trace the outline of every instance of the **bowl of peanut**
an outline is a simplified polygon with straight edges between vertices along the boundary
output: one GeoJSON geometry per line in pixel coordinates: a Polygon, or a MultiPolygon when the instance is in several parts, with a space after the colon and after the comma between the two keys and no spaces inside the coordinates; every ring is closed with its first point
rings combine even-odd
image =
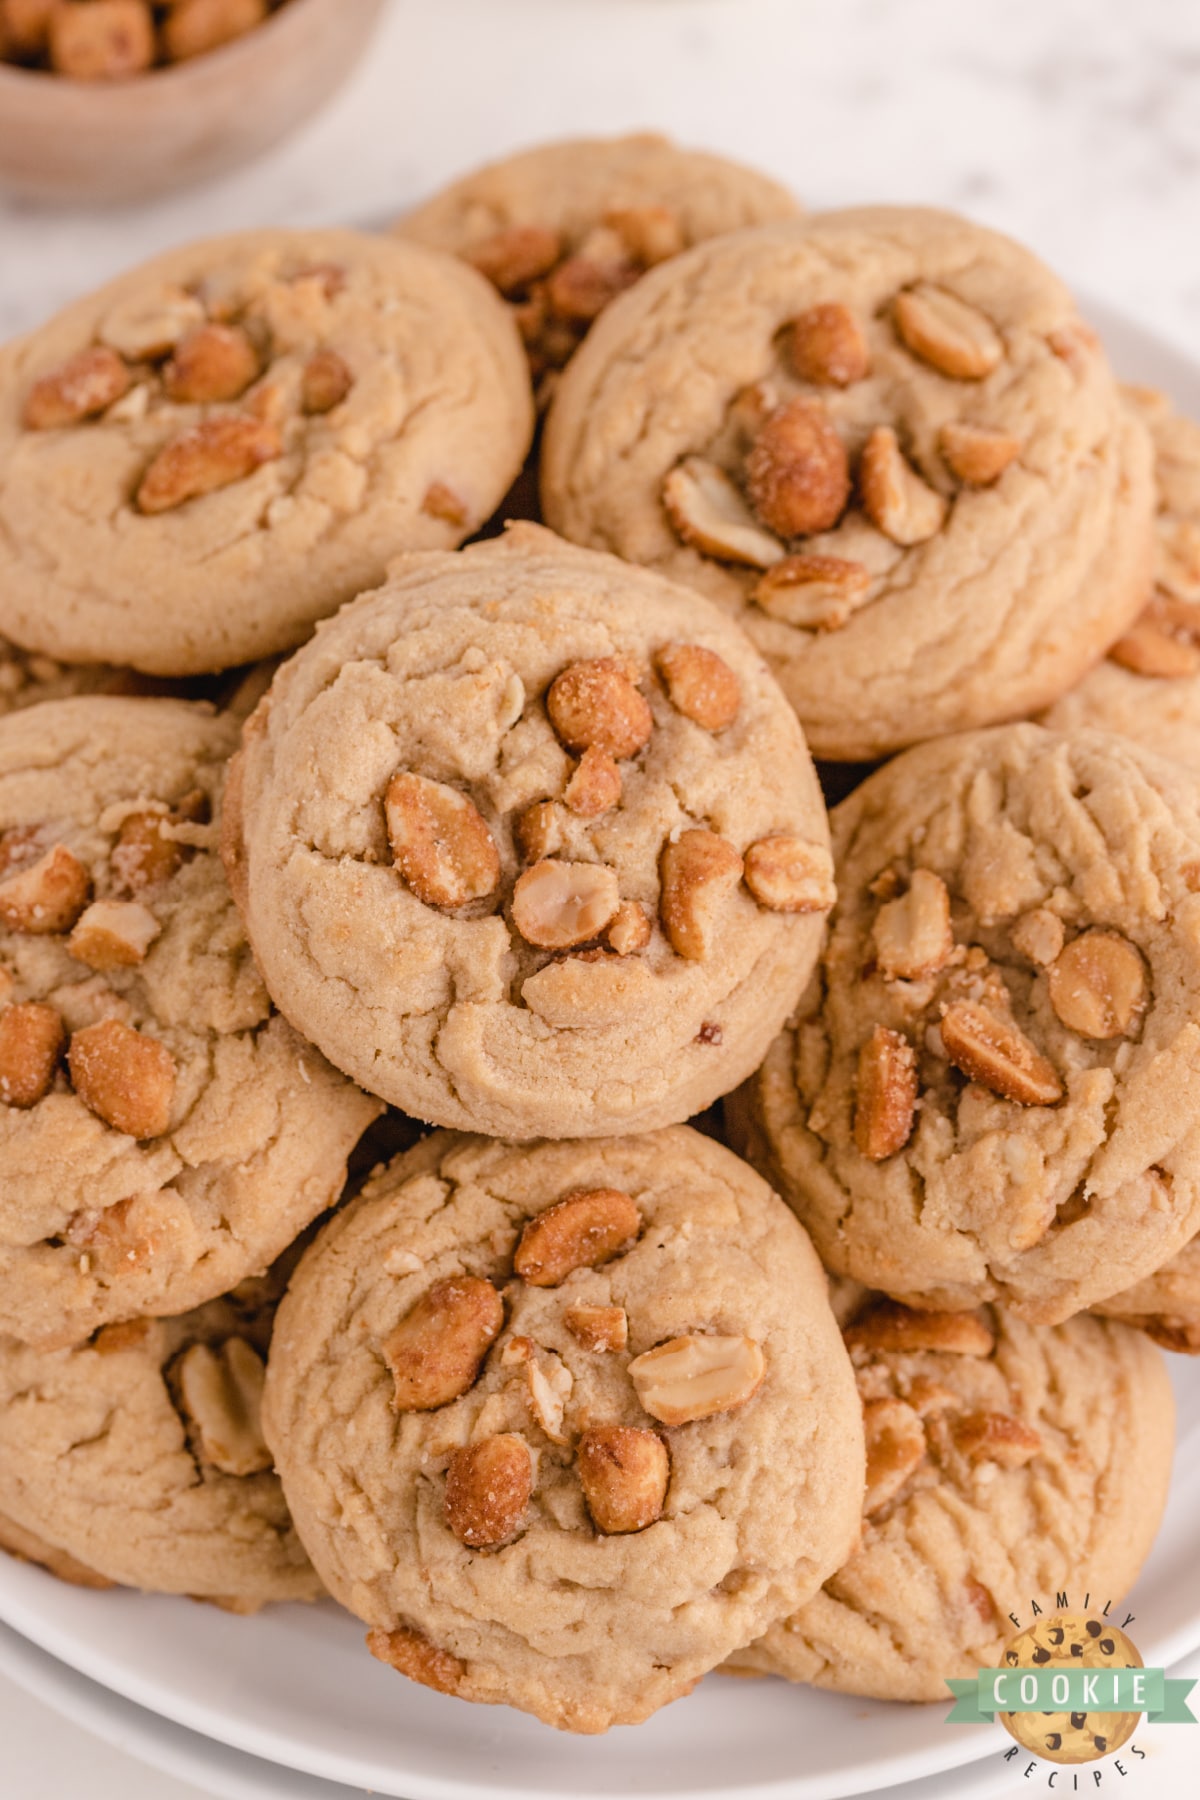
{"type": "Polygon", "coordinates": [[[134,201],[216,176],[259,154],[312,115],[342,82],[365,48],[384,0],[143,0],[0,0],[0,188],[23,197],[69,203],[134,201]]]}

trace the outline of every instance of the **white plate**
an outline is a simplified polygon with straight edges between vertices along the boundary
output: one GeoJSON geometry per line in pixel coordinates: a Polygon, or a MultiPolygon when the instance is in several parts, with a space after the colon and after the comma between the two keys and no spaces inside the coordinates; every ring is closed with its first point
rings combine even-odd
{"type": "MultiPolygon", "coordinates": [[[[716,1676],[641,1727],[587,1740],[558,1734],[507,1708],[469,1707],[406,1682],[366,1655],[361,1625],[332,1606],[275,1608],[249,1621],[180,1600],[125,1592],[98,1594],[65,1587],[37,1570],[0,1557],[0,1619],[83,1675],[169,1720],[244,1752],[318,1777],[413,1800],[490,1800],[496,1796],[572,1795],[575,1800],[638,1800],[831,1800],[935,1774],[973,1760],[1002,1741],[998,1728],[945,1727],[944,1708],[891,1706],[794,1689],[776,1681],[744,1682],[716,1676]]],[[[1137,1617],[1136,1640],[1148,1664],[1168,1665],[1200,1643],[1200,1365],[1174,1358],[1180,1427],[1174,1481],[1165,1525],[1131,1603],[1137,1617]]],[[[1153,338],[1094,305],[1091,309],[1124,376],[1168,388],[1180,406],[1200,417],[1200,370],[1153,338]]]]}

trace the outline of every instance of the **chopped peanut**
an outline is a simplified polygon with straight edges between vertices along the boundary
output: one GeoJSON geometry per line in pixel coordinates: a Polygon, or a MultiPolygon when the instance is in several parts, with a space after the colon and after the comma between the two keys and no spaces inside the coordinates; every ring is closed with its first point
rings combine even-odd
{"type": "Polygon", "coordinates": [[[166,1045],[112,1018],[76,1031],[69,1042],[68,1063],[72,1083],[80,1100],[108,1125],[135,1138],[146,1139],[162,1135],[169,1125],[176,1080],[176,1062],[166,1045]]]}
{"type": "Polygon", "coordinates": [[[565,1309],[564,1320],[568,1329],[585,1350],[596,1353],[616,1352],[625,1349],[628,1339],[628,1320],[625,1310],[619,1306],[593,1305],[579,1302],[565,1309]]]}
{"type": "Polygon", "coordinates": [[[912,1134],[918,1093],[915,1055],[911,1044],[898,1032],[876,1024],[870,1038],[862,1045],[858,1060],[854,1125],[855,1143],[860,1153],[871,1161],[883,1161],[902,1149],[912,1134]]]}
{"type": "Polygon", "coordinates": [[[32,935],[53,935],[69,930],[86,906],[91,889],[91,879],[84,865],[64,845],[56,844],[33,862],[0,879],[0,925],[11,931],[32,935]]]}
{"type": "Polygon", "coordinates": [[[65,1028],[60,1014],[51,1006],[36,1002],[26,1002],[7,1006],[0,1014],[0,1101],[5,1105],[25,1109],[32,1107],[49,1092],[66,1040],[65,1028]]]}
{"type": "Polygon", "coordinates": [[[36,381],[26,397],[22,413],[22,423],[27,429],[40,430],[59,428],[76,423],[102,412],[125,394],[130,385],[130,372],[120,357],[106,346],[94,346],[78,353],[62,365],[36,381]]]}
{"type": "Polygon", "coordinates": [[[558,1287],[575,1268],[599,1266],[621,1253],[636,1239],[641,1225],[640,1211],[628,1195],[613,1189],[588,1189],[573,1193],[533,1217],[525,1226],[514,1255],[514,1272],[533,1287],[558,1287]]]}
{"type": "Polygon", "coordinates": [[[417,898],[428,905],[453,909],[490,896],[500,881],[500,856],[490,830],[470,799],[454,788],[402,770],[391,779],[385,798],[386,827],[398,870],[417,898]]]}
{"type": "Polygon", "coordinates": [[[692,960],[703,960],[713,952],[726,905],[741,881],[744,867],[742,858],[731,844],[711,831],[692,828],[664,846],[661,859],[660,919],[669,942],[679,955],[692,960]]]}
{"type": "Polygon", "coordinates": [[[160,935],[162,927],[152,912],[140,902],[109,899],[94,902],[81,914],[66,945],[71,955],[94,969],[104,971],[118,967],[135,965],[143,961],[151,943],[160,935]]]}
{"type": "Polygon", "coordinates": [[[621,956],[627,956],[643,949],[649,944],[652,933],[651,923],[644,909],[635,902],[621,902],[607,932],[607,941],[612,950],[621,956]]]}
{"type": "Polygon", "coordinates": [[[565,804],[571,811],[584,818],[598,817],[619,803],[622,791],[622,778],[617,764],[609,751],[592,744],[587,747],[567,783],[563,796],[565,804]]]}
{"type": "Polygon", "coordinates": [[[832,861],[827,847],[789,836],[779,836],[760,840],[747,848],[745,855],[745,884],[759,904],[771,910],[800,913],[829,911],[836,901],[832,861]]]}
{"type": "Polygon", "coordinates": [[[949,962],[955,946],[950,922],[950,897],[944,882],[933,872],[919,868],[914,870],[906,893],[882,905],[872,928],[878,969],[885,979],[917,980],[938,972],[949,962]]]}
{"type": "Polygon", "coordinates": [[[436,1646],[424,1635],[409,1627],[401,1626],[388,1632],[376,1627],[367,1634],[366,1643],[371,1654],[407,1677],[438,1692],[452,1695],[460,1693],[467,1671],[466,1666],[459,1658],[436,1646]]]}
{"type": "Polygon", "coordinates": [[[872,1354],[933,1352],[978,1357],[989,1357],[995,1348],[995,1333],[978,1312],[920,1312],[892,1301],[880,1300],[845,1330],[844,1339],[848,1349],[862,1349],[872,1354]]]}
{"type": "Polygon", "coordinates": [[[999,1019],[982,1006],[969,1002],[955,1002],[945,1008],[939,1030],[947,1057],[964,1074],[1002,1097],[1023,1105],[1050,1105],[1062,1099],[1064,1090],[1056,1071],[1012,1022],[999,1019]]]}
{"type": "Polygon", "coordinates": [[[795,555],[784,558],[765,571],[750,596],[767,615],[803,629],[839,630],[871,596],[872,578],[866,567],[855,561],[826,555],[795,555]]]}

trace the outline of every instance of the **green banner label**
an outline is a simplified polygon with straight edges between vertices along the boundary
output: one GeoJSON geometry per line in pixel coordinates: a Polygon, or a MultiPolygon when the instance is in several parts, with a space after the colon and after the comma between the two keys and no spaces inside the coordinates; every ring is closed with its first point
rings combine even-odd
{"type": "Polygon", "coordinates": [[[957,1702],[947,1717],[946,1723],[990,1722],[997,1713],[1070,1712],[1144,1713],[1155,1723],[1197,1723],[1186,1702],[1195,1681],[1190,1679],[1168,1679],[1162,1669],[1058,1667],[1019,1667],[981,1669],[975,1679],[947,1679],[947,1685],[957,1702]]]}

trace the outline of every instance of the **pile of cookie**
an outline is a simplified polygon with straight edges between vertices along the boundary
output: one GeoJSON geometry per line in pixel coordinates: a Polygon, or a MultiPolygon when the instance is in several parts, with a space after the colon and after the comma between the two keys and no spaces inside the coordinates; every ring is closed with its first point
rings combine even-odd
{"type": "Polygon", "coordinates": [[[944,1699],[944,1678],[996,1660],[1013,1607],[1081,1585],[1116,1599],[1132,1584],[1159,1526],[1174,1438],[1163,1346],[1200,1350],[1200,802],[1200,434],[1153,394],[1122,390],[1066,288],[1024,249],[959,217],[898,207],[809,215],[764,176],[646,137],[543,147],[466,178],[385,233],[260,231],[184,247],[127,274],[0,351],[0,1332],[0,1542],[69,1580],[185,1593],[237,1610],[328,1593],[364,1621],[373,1655],[422,1684],[587,1733],[643,1719],[719,1665],[888,1698],[944,1699]]]}

